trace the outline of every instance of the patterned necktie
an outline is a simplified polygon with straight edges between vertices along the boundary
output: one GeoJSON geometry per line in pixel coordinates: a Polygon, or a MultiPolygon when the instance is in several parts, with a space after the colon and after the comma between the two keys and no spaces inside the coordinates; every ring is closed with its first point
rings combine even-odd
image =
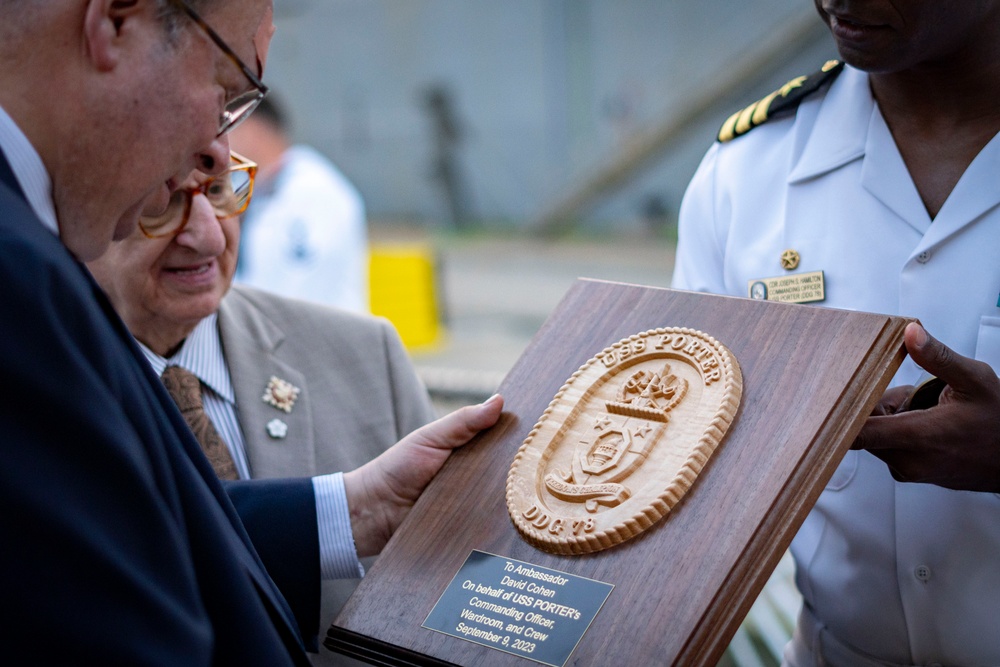
{"type": "Polygon", "coordinates": [[[160,377],[168,392],[180,410],[186,422],[194,434],[207,458],[220,479],[235,480],[238,476],[233,458],[226,444],[218,433],[204,410],[202,401],[201,382],[193,373],[179,366],[168,366],[160,377]]]}

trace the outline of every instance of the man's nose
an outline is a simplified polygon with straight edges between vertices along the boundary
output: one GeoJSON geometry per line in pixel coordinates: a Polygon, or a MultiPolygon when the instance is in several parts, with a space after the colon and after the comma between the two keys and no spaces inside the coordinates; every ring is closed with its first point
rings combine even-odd
{"type": "Polygon", "coordinates": [[[197,252],[202,257],[216,257],[222,254],[226,247],[226,238],[216,214],[215,209],[204,194],[193,194],[188,222],[184,228],[177,236],[175,240],[180,245],[185,246],[197,252]]]}
{"type": "Polygon", "coordinates": [[[198,170],[206,174],[214,176],[219,174],[228,168],[230,160],[230,149],[229,140],[227,135],[223,135],[217,138],[202,152],[198,156],[198,170]]]}

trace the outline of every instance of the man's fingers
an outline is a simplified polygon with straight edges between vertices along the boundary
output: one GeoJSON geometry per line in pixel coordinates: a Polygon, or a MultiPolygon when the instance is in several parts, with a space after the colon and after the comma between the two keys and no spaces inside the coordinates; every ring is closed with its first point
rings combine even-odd
{"type": "Polygon", "coordinates": [[[956,353],[948,347],[928,334],[922,326],[916,323],[909,323],[904,331],[904,341],[907,351],[913,359],[915,363],[929,373],[938,377],[954,389],[963,390],[973,389],[979,386],[979,370],[976,366],[976,362],[956,353]]]}
{"type": "Polygon", "coordinates": [[[362,556],[377,554],[401,522],[426,486],[447,459],[451,450],[464,444],[482,430],[496,424],[503,407],[503,399],[497,394],[481,404],[462,408],[412,433],[377,458],[358,469],[344,475],[344,484],[351,515],[353,533],[358,554],[362,556]]]}
{"type": "Polygon", "coordinates": [[[470,431],[470,436],[494,425],[497,421],[503,409],[504,402],[502,396],[496,394],[477,406],[468,406],[471,414],[466,417],[466,426],[470,431]]]}
{"type": "Polygon", "coordinates": [[[481,431],[494,425],[498,420],[503,408],[503,398],[498,394],[480,404],[461,408],[423,427],[412,434],[423,445],[441,449],[453,449],[464,444],[481,431]]]}
{"type": "Polygon", "coordinates": [[[867,418],[863,427],[850,448],[874,451],[899,448],[899,442],[913,442],[929,424],[926,420],[930,415],[922,411],[918,411],[880,416],[871,416],[867,418]]]}
{"type": "Polygon", "coordinates": [[[912,388],[911,386],[899,386],[886,391],[873,409],[871,415],[873,416],[890,415],[896,413],[906,400],[912,388]]]}

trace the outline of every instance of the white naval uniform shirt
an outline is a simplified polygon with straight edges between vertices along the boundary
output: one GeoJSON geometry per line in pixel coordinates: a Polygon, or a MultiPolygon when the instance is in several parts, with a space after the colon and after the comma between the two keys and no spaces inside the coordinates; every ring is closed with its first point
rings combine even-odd
{"type": "MultiPolygon", "coordinates": [[[[784,275],[779,259],[785,249],[798,250],[802,261],[794,273],[825,271],[827,306],[917,317],[930,333],[961,354],[983,360],[1000,373],[1000,138],[995,137],[974,160],[932,223],[871,94],[867,75],[847,67],[828,90],[809,97],[794,115],[769,121],[742,137],[709,149],[682,203],[674,288],[746,296],[748,280],[784,275]]],[[[1000,498],[994,494],[953,491],[930,485],[895,483],[884,463],[867,453],[850,451],[792,543],[799,587],[807,604],[830,634],[858,651],[898,665],[1000,665],[1000,498]]],[[[907,358],[893,384],[911,384],[920,377],[921,370],[907,358]]]]}
{"type": "Polygon", "coordinates": [[[272,183],[259,182],[253,199],[245,215],[241,229],[240,256],[236,277],[237,282],[288,297],[312,301],[360,313],[368,312],[368,249],[365,207],[362,197],[352,183],[322,154],[304,145],[296,145],[286,150],[282,157],[280,170],[273,176],[272,183]]]}
{"type": "MultiPolygon", "coordinates": [[[[234,391],[231,378],[223,353],[217,325],[217,312],[199,322],[186,339],[180,349],[169,359],[165,359],[139,342],[140,348],[158,376],[170,365],[180,366],[197,376],[203,385],[203,408],[232,454],[240,479],[251,479],[251,473],[245,448],[245,442],[237,417],[234,391]]],[[[319,535],[321,574],[324,579],[353,578],[363,576],[364,570],[358,559],[352,536],[350,520],[342,473],[335,473],[313,477],[319,535]]]]}

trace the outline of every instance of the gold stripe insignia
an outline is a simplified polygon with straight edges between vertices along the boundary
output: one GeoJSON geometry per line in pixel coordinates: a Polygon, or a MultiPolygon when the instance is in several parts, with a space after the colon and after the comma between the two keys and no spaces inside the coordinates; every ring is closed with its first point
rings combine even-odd
{"type": "Polygon", "coordinates": [[[727,142],[746,133],[765,122],[780,112],[795,109],[805,98],[833,80],[843,70],[843,64],[835,59],[826,62],[819,71],[809,76],[799,76],[786,83],[782,87],[756,102],[730,116],[723,124],[717,136],[718,141],[727,142]]]}

